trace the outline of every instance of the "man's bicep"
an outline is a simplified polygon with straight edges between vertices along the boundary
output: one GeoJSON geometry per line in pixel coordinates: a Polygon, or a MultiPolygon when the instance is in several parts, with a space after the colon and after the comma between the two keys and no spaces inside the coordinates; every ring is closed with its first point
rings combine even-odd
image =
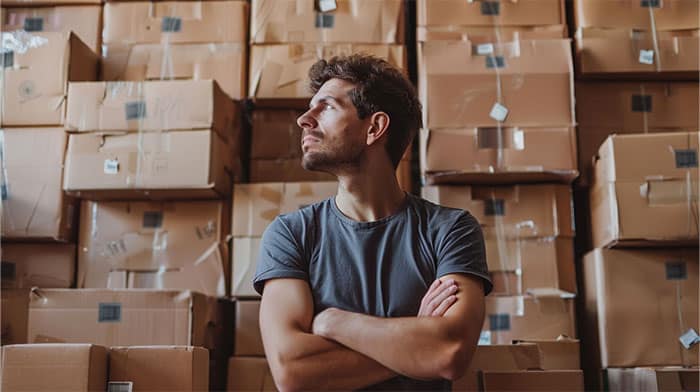
{"type": "Polygon", "coordinates": [[[310,333],[313,317],[313,301],[311,292],[307,282],[301,279],[283,279],[271,279],[264,282],[264,290],[261,301],[260,318],[260,327],[265,340],[265,333],[279,333],[287,330],[310,333]]]}
{"type": "Polygon", "coordinates": [[[481,277],[471,274],[463,274],[458,273],[445,275],[440,279],[454,279],[458,286],[458,290],[456,294],[457,300],[447,311],[444,316],[450,323],[450,330],[462,337],[469,344],[476,344],[483,325],[485,312],[485,299],[483,287],[485,283],[481,277]]]}

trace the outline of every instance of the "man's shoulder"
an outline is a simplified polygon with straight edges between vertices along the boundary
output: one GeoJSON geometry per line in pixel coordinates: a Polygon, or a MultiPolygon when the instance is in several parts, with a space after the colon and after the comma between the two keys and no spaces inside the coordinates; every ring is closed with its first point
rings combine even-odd
{"type": "Polygon", "coordinates": [[[278,215],[273,223],[282,224],[294,232],[306,229],[314,222],[318,222],[320,216],[329,212],[329,204],[332,198],[328,198],[318,202],[300,207],[299,209],[291,212],[278,215]]]}
{"type": "Polygon", "coordinates": [[[449,222],[456,222],[462,220],[470,220],[475,218],[466,210],[439,205],[415,195],[411,195],[414,207],[419,214],[425,216],[429,223],[436,224],[442,226],[449,222]]]}

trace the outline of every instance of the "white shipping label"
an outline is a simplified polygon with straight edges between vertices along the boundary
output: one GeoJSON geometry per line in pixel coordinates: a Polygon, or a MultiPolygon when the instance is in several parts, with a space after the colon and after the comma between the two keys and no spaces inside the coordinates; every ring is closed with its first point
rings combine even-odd
{"type": "Polygon", "coordinates": [[[696,331],[692,328],[690,328],[687,332],[680,336],[679,340],[683,346],[687,349],[689,349],[695,344],[699,343],[700,341],[700,337],[696,331]]]}
{"type": "Polygon", "coordinates": [[[336,0],[319,0],[319,10],[322,12],[327,12],[336,10],[337,8],[336,0]]]}
{"type": "Polygon", "coordinates": [[[504,106],[497,102],[492,108],[490,113],[490,117],[497,121],[502,122],[505,120],[508,114],[508,109],[504,106]]]}
{"type": "Polygon", "coordinates": [[[639,62],[643,64],[648,64],[650,65],[654,63],[654,51],[652,50],[640,50],[639,58],[639,62]]]}
{"type": "Polygon", "coordinates": [[[115,159],[106,159],[104,162],[104,169],[103,169],[105,174],[117,174],[119,171],[119,161],[115,159]]]}
{"type": "Polygon", "coordinates": [[[494,48],[493,44],[489,43],[485,44],[482,44],[477,46],[477,54],[480,55],[484,55],[491,54],[494,52],[494,48]]]}
{"type": "Polygon", "coordinates": [[[478,345],[491,345],[491,331],[485,330],[486,331],[481,331],[478,343],[478,345]]]}

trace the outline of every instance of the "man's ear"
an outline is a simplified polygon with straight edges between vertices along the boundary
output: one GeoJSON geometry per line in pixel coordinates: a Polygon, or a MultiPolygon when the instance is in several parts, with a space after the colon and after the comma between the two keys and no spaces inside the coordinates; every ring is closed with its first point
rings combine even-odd
{"type": "Polygon", "coordinates": [[[367,133],[367,140],[366,142],[368,146],[374,144],[384,136],[388,131],[390,120],[388,113],[381,112],[376,112],[371,115],[370,119],[369,127],[367,133]]]}

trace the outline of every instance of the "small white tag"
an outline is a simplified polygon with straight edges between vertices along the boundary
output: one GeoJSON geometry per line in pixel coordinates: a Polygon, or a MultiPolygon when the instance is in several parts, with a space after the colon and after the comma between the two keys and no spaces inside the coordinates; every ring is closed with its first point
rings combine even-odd
{"type": "Polygon", "coordinates": [[[104,169],[103,169],[105,174],[117,174],[119,171],[119,161],[115,159],[106,159],[104,162],[104,169]]]}
{"type": "Polygon", "coordinates": [[[336,10],[337,8],[336,0],[319,0],[319,10],[322,12],[327,12],[336,10]]]}
{"type": "Polygon", "coordinates": [[[700,343],[700,335],[692,328],[690,328],[690,329],[681,336],[680,336],[679,340],[683,346],[687,349],[689,349],[695,344],[700,343]]]}
{"type": "Polygon", "coordinates": [[[653,64],[654,62],[654,51],[652,50],[640,50],[639,58],[639,62],[643,64],[653,64]]]}
{"type": "Polygon", "coordinates": [[[520,151],[525,149],[524,133],[522,130],[518,129],[514,131],[513,136],[513,141],[512,139],[513,144],[512,148],[520,151]]]}
{"type": "Polygon", "coordinates": [[[489,43],[485,44],[482,44],[477,46],[477,54],[480,55],[484,55],[491,54],[494,52],[494,48],[493,44],[489,43]]]}
{"type": "Polygon", "coordinates": [[[486,331],[481,331],[478,343],[478,345],[491,345],[491,331],[485,330],[486,331]]]}
{"type": "Polygon", "coordinates": [[[508,114],[508,109],[504,106],[497,102],[492,108],[490,113],[490,117],[500,122],[504,121],[506,118],[508,114]]]}

